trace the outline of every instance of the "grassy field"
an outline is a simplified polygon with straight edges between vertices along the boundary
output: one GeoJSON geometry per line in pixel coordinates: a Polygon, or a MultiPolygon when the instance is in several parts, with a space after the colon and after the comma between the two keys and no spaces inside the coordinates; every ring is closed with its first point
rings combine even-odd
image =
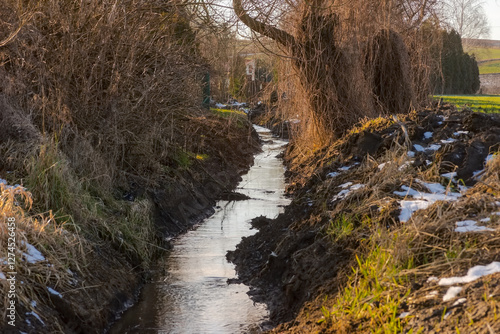
{"type": "Polygon", "coordinates": [[[471,49],[466,48],[465,51],[470,54],[474,54],[475,55],[477,60],[480,61],[491,59],[500,59],[500,48],[469,48],[471,49]]]}
{"type": "Polygon", "coordinates": [[[500,48],[496,48],[490,47],[491,48],[481,47],[475,48],[465,48],[465,51],[471,54],[475,55],[477,61],[493,60],[490,62],[479,63],[479,70],[480,74],[500,73],[500,48]]]}
{"type": "Polygon", "coordinates": [[[475,111],[489,113],[500,113],[500,96],[484,95],[435,95],[434,98],[437,99],[441,98],[445,101],[456,105],[460,107],[468,107],[475,111]]]}
{"type": "Polygon", "coordinates": [[[478,64],[480,73],[481,74],[500,73],[500,60],[492,60],[494,61],[489,61],[484,63],[478,64]]]}

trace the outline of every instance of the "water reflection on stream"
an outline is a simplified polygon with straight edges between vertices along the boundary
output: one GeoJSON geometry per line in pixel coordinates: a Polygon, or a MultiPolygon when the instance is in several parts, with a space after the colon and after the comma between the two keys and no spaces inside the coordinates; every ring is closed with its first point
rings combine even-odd
{"type": "Polygon", "coordinates": [[[264,141],[263,152],[255,156],[255,164],[244,177],[236,191],[248,195],[252,199],[234,202],[221,201],[215,214],[200,224],[196,229],[181,236],[175,241],[173,250],[163,261],[154,282],[146,285],[141,294],[139,302],[124,314],[122,318],[111,330],[110,334],[142,333],[258,333],[260,323],[266,319],[267,311],[264,305],[253,303],[247,295],[248,287],[242,284],[227,284],[227,279],[236,277],[233,265],[227,262],[225,256],[228,250],[233,250],[243,237],[254,234],[255,230],[250,230],[250,219],[262,215],[272,218],[278,215],[289,201],[283,197],[284,189],[283,165],[275,155],[279,154],[286,142],[272,137],[267,129],[255,126],[256,130],[264,141]]]}

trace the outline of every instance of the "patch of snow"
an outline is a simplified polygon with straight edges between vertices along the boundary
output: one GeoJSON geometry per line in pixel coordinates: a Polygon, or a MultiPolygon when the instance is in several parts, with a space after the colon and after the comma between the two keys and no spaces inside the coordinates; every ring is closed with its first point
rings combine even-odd
{"type": "Polygon", "coordinates": [[[439,292],[437,290],[433,290],[435,291],[432,291],[424,297],[428,299],[432,298],[436,298],[434,297],[438,296],[439,292]]]}
{"type": "Polygon", "coordinates": [[[443,123],[444,122],[440,121],[436,123],[439,125],[442,125],[443,123]]]}
{"type": "Polygon", "coordinates": [[[432,144],[426,148],[428,149],[426,150],[436,151],[440,149],[441,147],[441,145],[437,144],[432,144]]]}
{"type": "Polygon", "coordinates": [[[426,209],[427,207],[431,205],[431,203],[426,201],[421,200],[409,201],[404,200],[400,202],[401,208],[401,212],[399,216],[400,223],[401,222],[407,222],[411,217],[414,212],[422,209],[426,209]]]}
{"type": "Polygon", "coordinates": [[[43,261],[46,259],[45,258],[40,251],[39,251],[32,245],[23,241],[21,243],[26,246],[27,250],[27,254],[23,252],[23,255],[29,263],[33,263],[31,264],[38,262],[43,261]]]}
{"type": "Polygon", "coordinates": [[[428,183],[423,181],[419,179],[415,179],[416,182],[420,184],[425,186],[431,193],[444,194],[446,193],[446,187],[438,183],[428,183]]]}
{"type": "Polygon", "coordinates": [[[221,109],[226,107],[226,105],[220,103],[216,103],[215,105],[217,109],[218,108],[221,109]]]}
{"type": "Polygon", "coordinates": [[[424,134],[424,138],[426,139],[428,139],[432,138],[433,134],[434,133],[427,131],[429,132],[425,132],[424,134]]]}
{"type": "Polygon", "coordinates": [[[356,185],[352,185],[350,188],[351,191],[353,191],[364,188],[366,186],[363,184],[354,184],[356,185]]]}
{"type": "Polygon", "coordinates": [[[432,163],[432,161],[428,160],[425,161],[427,166],[431,165],[432,163]]]}
{"type": "Polygon", "coordinates": [[[404,197],[410,196],[417,199],[428,201],[432,204],[437,201],[453,201],[458,199],[462,194],[449,192],[450,193],[433,193],[433,194],[421,192],[415,190],[410,187],[404,185],[400,187],[405,191],[395,191],[394,194],[404,197]]]}
{"type": "Polygon", "coordinates": [[[388,162],[384,163],[378,165],[378,169],[381,170],[386,166],[387,163],[388,162]]]}
{"type": "Polygon", "coordinates": [[[337,169],[340,171],[346,171],[350,169],[351,168],[353,167],[351,166],[344,166],[337,169]]]}
{"type": "Polygon", "coordinates": [[[22,188],[20,189],[25,190],[27,189],[18,184],[13,185],[9,185],[5,179],[0,178],[0,185],[2,185],[3,184],[5,189],[11,189],[22,188]]]}
{"type": "Polygon", "coordinates": [[[403,314],[402,312],[398,318],[402,319],[408,316],[409,314],[410,316],[410,312],[403,312],[403,314]]]}
{"type": "Polygon", "coordinates": [[[467,232],[476,232],[489,231],[493,231],[495,230],[482,226],[476,226],[477,222],[472,220],[464,220],[466,221],[462,221],[456,222],[457,227],[454,231],[463,233],[467,232]]]}
{"type": "Polygon", "coordinates": [[[428,283],[432,282],[440,280],[438,279],[440,278],[433,276],[432,276],[428,278],[426,282],[428,283]]]}
{"type": "Polygon", "coordinates": [[[352,182],[348,182],[344,184],[339,187],[345,188],[349,187],[349,189],[345,189],[341,191],[336,195],[333,197],[332,201],[334,201],[345,198],[353,191],[354,191],[362,188],[366,186],[363,184],[356,184],[352,185],[352,182]]]}
{"type": "Polygon", "coordinates": [[[491,154],[487,156],[485,160],[485,162],[486,164],[491,161],[495,158],[496,158],[497,155],[495,154],[491,154]]]}
{"type": "Polygon", "coordinates": [[[461,192],[466,192],[469,188],[469,187],[459,184],[458,183],[458,188],[460,191],[461,192]]]}
{"type": "MultiPolygon", "coordinates": [[[[50,293],[57,296],[61,298],[63,297],[62,294],[55,290],[49,287],[47,287],[47,288],[49,292],[50,293]]],[[[272,253],[274,253],[273,251],[272,253]]]]}
{"type": "Polygon", "coordinates": [[[417,144],[413,144],[413,146],[417,152],[424,152],[425,150],[423,146],[417,144]]]}
{"type": "MultiPolygon", "coordinates": [[[[405,191],[395,191],[394,194],[402,197],[406,197],[410,196],[417,199],[413,201],[403,200],[400,202],[401,212],[399,216],[400,222],[407,222],[411,217],[413,213],[419,210],[426,209],[432,204],[437,201],[455,201],[462,195],[458,193],[437,193],[433,194],[427,193],[423,193],[413,189],[410,187],[403,185],[401,188],[405,191]]],[[[441,190],[436,186],[429,184],[434,190],[441,190]]]]}
{"type": "Polygon", "coordinates": [[[404,170],[405,168],[410,167],[413,162],[414,164],[414,160],[410,160],[405,162],[397,169],[400,171],[404,170]]]}
{"type": "Polygon", "coordinates": [[[332,173],[328,173],[327,176],[328,177],[333,178],[341,174],[337,172],[330,172],[332,173]]]}
{"type": "Polygon", "coordinates": [[[453,304],[452,306],[456,306],[464,303],[468,300],[465,298],[461,298],[457,300],[456,300],[453,304]]]}
{"type": "Polygon", "coordinates": [[[492,221],[491,220],[491,218],[487,217],[488,218],[484,218],[479,221],[485,223],[492,221]]]}
{"type": "MultiPolygon", "coordinates": [[[[30,315],[30,314],[32,315],[39,320],[42,324],[43,325],[45,325],[44,321],[42,320],[38,314],[32,311],[33,312],[27,312],[26,315],[30,315]]],[[[31,324],[28,321],[27,319],[28,324],[31,324]]]]}
{"type": "Polygon", "coordinates": [[[463,288],[461,287],[450,287],[446,293],[443,297],[443,301],[445,302],[453,299],[457,297],[460,292],[461,292],[463,288]]]}
{"type": "Polygon", "coordinates": [[[441,174],[441,176],[446,178],[451,179],[455,178],[457,176],[457,172],[451,172],[447,173],[441,174]]]}
{"type": "Polygon", "coordinates": [[[407,154],[407,156],[411,158],[415,157],[415,152],[411,151],[408,151],[407,154]]]}
{"type": "Polygon", "coordinates": [[[0,280],[6,280],[6,277],[3,272],[0,271],[0,280]]]}
{"type": "Polygon", "coordinates": [[[340,191],[338,194],[333,197],[333,201],[340,199],[342,199],[346,197],[346,196],[351,192],[347,189],[340,191]]]}
{"type": "Polygon", "coordinates": [[[484,169],[477,171],[473,172],[472,178],[473,177],[474,179],[478,179],[477,177],[485,171],[484,169]]]}
{"type": "Polygon", "coordinates": [[[455,284],[469,283],[478,279],[484,276],[500,272],[500,262],[493,262],[485,266],[481,265],[475,266],[469,269],[466,276],[458,277],[442,278],[438,284],[442,286],[447,286],[455,284]]]}
{"type": "Polygon", "coordinates": [[[463,134],[467,134],[470,132],[468,131],[456,131],[458,132],[454,132],[453,135],[458,136],[463,134]]]}
{"type": "Polygon", "coordinates": [[[446,312],[444,316],[444,319],[447,319],[451,314],[451,312],[446,312]]]}
{"type": "Polygon", "coordinates": [[[37,304],[37,302],[33,300],[34,301],[30,301],[32,302],[30,303],[33,308],[35,308],[37,304]]]}
{"type": "Polygon", "coordinates": [[[441,143],[445,144],[449,144],[452,143],[456,141],[456,139],[451,138],[447,138],[449,139],[441,140],[441,143]]]}

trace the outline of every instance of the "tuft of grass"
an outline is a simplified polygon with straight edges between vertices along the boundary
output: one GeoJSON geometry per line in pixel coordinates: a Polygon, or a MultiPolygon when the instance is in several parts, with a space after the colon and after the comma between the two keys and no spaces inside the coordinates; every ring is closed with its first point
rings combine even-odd
{"type": "Polygon", "coordinates": [[[372,239],[372,249],[366,256],[356,257],[356,265],[352,268],[353,274],[349,277],[347,285],[337,297],[330,308],[323,306],[322,311],[324,317],[317,322],[325,322],[334,327],[357,323],[364,319],[370,319],[369,328],[364,328],[362,322],[359,328],[351,328],[351,330],[370,331],[374,333],[398,333],[403,331],[404,325],[409,318],[399,319],[400,307],[410,293],[410,289],[405,286],[408,281],[408,276],[399,274],[405,269],[411,269],[414,263],[410,262],[403,266],[395,260],[390,251],[379,245],[372,239]]]}
{"type": "Polygon", "coordinates": [[[342,214],[334,220],[330,220],[329,226],[327,230],[327,234],[331,236],[334,242],[335,241],[342,239],[349,236],[353,233],[355,226],[353,219],[344,214],[342,214]]]}

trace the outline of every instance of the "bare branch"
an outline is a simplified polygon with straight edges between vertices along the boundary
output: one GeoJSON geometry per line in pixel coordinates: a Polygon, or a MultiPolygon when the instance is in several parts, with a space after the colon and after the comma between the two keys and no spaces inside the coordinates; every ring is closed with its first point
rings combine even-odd
{"type": "Polygon", "coordinates": [[[236,14],[242,22],[254,31],[270,38],[278,42],[283,45],[288,47],[292,46],[296,42],[293,36],[282,30],[259,21],[251,17],[243,7],[241,1],[242,0],[233,0],[233,4],[234,10],[236,14]]]}

